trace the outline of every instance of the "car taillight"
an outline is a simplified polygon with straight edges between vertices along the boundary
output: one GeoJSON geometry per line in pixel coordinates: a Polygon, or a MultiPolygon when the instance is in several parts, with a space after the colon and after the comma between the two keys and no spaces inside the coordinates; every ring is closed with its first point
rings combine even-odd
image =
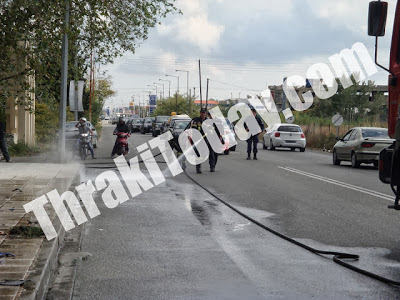
{"type": "Polygon", "coordinates": [[[280,137],[280,132],[275,132],[275,137],[280,137]]]}
{"type": "Polygon", "coordinates": [[[360,145],[363,147],[369,148],[374,146],[376,144],[374,143],[368,142],[364,142],[360,145]]]}
{"type": "Polygon", "coordinates": [[[303,134],[301,134],[301,138],[305,138],[305,135],[303,134]]]}

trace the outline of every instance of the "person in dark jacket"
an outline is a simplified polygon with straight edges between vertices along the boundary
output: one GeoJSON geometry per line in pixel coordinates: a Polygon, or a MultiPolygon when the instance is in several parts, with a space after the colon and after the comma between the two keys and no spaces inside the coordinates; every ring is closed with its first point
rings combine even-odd
{"type": "Polygon", "coordinates": [[[0,148],[7,163],[8,162],[12,162],[9,155],[6,141],[5,130],[5,122],[1,121],[0,122],[0,148]]]}
{"type": "MultiPolygon", "coordinates": [[[[120,117],[116,127],[114,130],[113,134],[116,135],[120,132],[128,133],[130,136],[130,131],[128,126],[125,122],[125,120],[121,117],[120,117]]],[[[112,151],[111,158],[113,158],[116,153],[117,149],[117,144],[118,136],[117,138],[112,151]]],[[[127,142],[127,149],[126,149],[129,153],[129,146],[127,142]]]]}
{"type": "MultiPolygon", "coordinates": [[[[90,132],[93,136],[94,132],[90,129],[88,125],[87,120],[86,118],[82,117],[79,121],[75,126],[75,127],[79,129],[79,134],[82,134],[90,132]]],[[[90,139],[88,145],[88,146],[92,156],[92,159],[96,159],[94,152],[93,146],[90,139]]],[[[80,139],[78,136],[75,147],[77,149],[79,149],[80,145],[80,139]]]]}
{"type": "MultiPolygon", "coordinates": [[[[254,154],[253,158],[254,160],[258,160],[257,155],[258,150],[257,149],[257,145],[259,141],[258,136],[258,134],[254,134],[256,135],[251,135],[247,141],[247,154],[248,152],[247,160],[251,160],[251,155],[252,149],[253,147],[253,154],[254,154]]],[[[264,125],[260,117],[256,113],[256,111],[254,107],[252,107],[251,110],[253,114],[253,115],[256,119],[259,126],[260,126],[262,132],[264,129],[264,125]]],[[[246,131],[248,132],[249,130],[246,124],[244,124],[245,126],[246,131]]]]}
{"type": "MultiPolygon", "coordinates": [[[[190,123],[190,127],[196,129],[204,136],[204,132],[202,128],[202,124],[207,118],[207,112],[206,108],[201,108],[200,112],[200,116],[198,117],[193,118],[191,122],[190,123]]],[[[215,172],[215,167],[217,162],[218,156],[218,154],[214,152],[212,148],[207,139],[206,137],[205,140],[209,150],[209,160],[210,172],[215,172]]],[[[201,166],[201,164],[197,164],[199,165],[196,165],[196,172],[200,174],[202,173],[201,166]]]]}

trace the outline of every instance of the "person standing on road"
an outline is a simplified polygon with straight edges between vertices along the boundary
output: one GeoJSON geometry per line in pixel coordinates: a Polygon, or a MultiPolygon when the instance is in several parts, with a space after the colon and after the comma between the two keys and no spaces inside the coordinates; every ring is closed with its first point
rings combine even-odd
{"type": "Polygon", "coordinates": [[[4,157],[7,163],[8,162],[12,162],[9,155],[6,141],[5,130],[5,122],[4,122],[0,120],[0,147],[4,157]]]}
{"type": "MultiPolygon", "coordinates": [[[[251,160],[251,155],[252,149],[253,147],[253,152],[254,156],[253,158],[254,160],[258,160],[257,155],[258,150],[257,149],[257,145],[259,141],[258,136],[258,134],[254,135],[251,135],[247,141],[247,154],[248,152],[247,160],[251,160]]],[[[261,132],[264,131],[264,125],[261,119],[256,113],[256,111],[254,107],[252,107],[251,110],[253,114],[253,115],[257,121],[257,122],[261,129],[261,132]]],[[[249,129],[245,123],[244,125],[247,132],[249,132],[249,129]]]]}
{"type": "MultiPolygon", "coordinates": [[[[210,172],[215,172],[215,168],[218,160],[218,153],[215,152],[207,140],[207,144],[209,149],[209,156],[210,168],[210,172]]],[[[216,133],[220,139],[222,139],[218,128],[214,123],[213,126],[215,131],[215,135],[216,133]]],[[[209,119],[213,119],[209,111],[207,114],[207,116],[209,119]]],[[[217,118],[217,122],[219,123],[219,121],[217,118]]]]}
{"type": "MultiPolygon", "coordinates": [[[[79,129],[79,134],[84,134],[89,132],[93,135],[94,133],[89,127],[87,123],[87,119],[83,117],[79,119],[79,122],[74,126],[79,129]]],[[[94,150],[90,139],[88,144],[92,157],[92,159],[96,159],[95,155],[94,154],[94,150]]],[[[78,136],[78,139],[76,143],[76,149],[78,149],[80,145],[80,139],[78,136]]]]}
{"type": "MultiPolygon", "coordinates": [[[[193,118],[191,122],[190,123],[190,127],[194,129],[197,129],[203,136],[204,138],[204,132],[202,129],[202,124],[207,118],[206,116],[207,112],[206,108],[201,108],[200,112],[200,116],[198,117],[193,118]]],[[[215,153],[212,149],[207,140],[206,138],[205,140],[210,151],[209,160],[210,169],[210,173],[215,171],[216,160],[216,156],[211,153],[215,153]]],[[[201,164],[197,164],[199,165],[196,165],[196,172],[199,174],[203,173],[202,172],[201,168],[201,164]]]]}

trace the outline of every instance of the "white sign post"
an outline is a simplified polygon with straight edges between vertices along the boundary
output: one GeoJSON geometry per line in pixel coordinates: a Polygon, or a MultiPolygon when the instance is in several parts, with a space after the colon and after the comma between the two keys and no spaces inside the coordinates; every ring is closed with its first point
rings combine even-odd
{"type": "Polygon", "coordinates": [[[76,112],[76,116],[77,116],[77,112],[82,111],[84,111],[82,102],[84,86],[84,81],[78,81],[77,87],[78,89],[77,91],[75,87],[75,83],[72,79],[70,82],[69,97],[69,101],[70,111],[76,112]]]}
{"type": "Polygon", "coordinates": [[[339,128],[343,123],[343,117],[338,113],[336,114],[332,117],[332,121],[333,125],[337,127],[337,137],[339,137],[339,128]]]}

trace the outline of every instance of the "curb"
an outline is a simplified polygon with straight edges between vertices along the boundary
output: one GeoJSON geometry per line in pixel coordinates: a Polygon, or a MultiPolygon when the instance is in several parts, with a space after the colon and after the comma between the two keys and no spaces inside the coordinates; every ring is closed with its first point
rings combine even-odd
{"type": "MultiPolygon", "coordinates": [[[[21,294],[19,299],[24,300],[40,300],[45,299],[49,282],[52,274],[54,272],[57,262],[59,252],[64,242],[65,231],[54,211],[51,219],[56,222],[53,223],[58,235],[54,240],[48,241],[45,237],[38,255],[34,263],[31,267],[30,272],[23,287],[24,289],[21,294]]],[[[68,190],[72,187],[76,186],[79,181],[79,171],[72,181],[68,190]]]]}

